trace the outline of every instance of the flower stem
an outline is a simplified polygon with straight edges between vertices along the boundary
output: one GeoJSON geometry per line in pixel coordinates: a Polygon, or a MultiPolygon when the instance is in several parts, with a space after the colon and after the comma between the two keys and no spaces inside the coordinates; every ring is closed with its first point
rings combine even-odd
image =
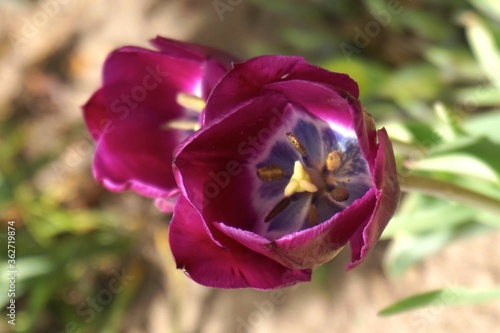
{"type": "Polygon", "coordinates": [[[498,216],[500,216],[500,200],[495,199],[477,192],[473,191],[461,186],[436,179],[417,175],[410,175],[408,176],[399,176],[399,179],[401,190],[405,192],[416,192],[454,201],[466,205],[481,209],[489,212],[498,216]]]}

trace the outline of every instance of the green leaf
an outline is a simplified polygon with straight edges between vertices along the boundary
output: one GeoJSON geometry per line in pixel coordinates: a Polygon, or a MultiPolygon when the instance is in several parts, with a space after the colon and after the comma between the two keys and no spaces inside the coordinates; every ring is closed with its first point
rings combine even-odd
{"type": "MultiPolygon", "coordinates": [[[[483,136],[487,138],[500,146],[500,111],[495,111],[476,115],[467,119],[467,121],[463,123],[464,129],[471,135],[477,137],[483,136]]],[[[497,95],[500,97],[500,90],[497,95]]]]}
{"type": "Polygon", "coordinates": [[[499,174],[491,166],[474,156],[466,154],[450,154],[442,156],[428,158],[418,161],[412,163],[411,168],[417,170],[423,171],[442,172],[452,173],[463,176],[471,176],[497,183],[500,181],[499,174]]]}
{"type": "Polygon", "coordinates": [[[384,270],[386,274],[394,278],[401,277],[407,269],[424,258],[439,251],[447,245],[452,240],[453,232],[449,230],[442,230],[431,233],[419,235],[400,234],[394,238],[388,250],[386,251],[384,259],[384,270]]]}
{"type": "MultiPolygon", "coordinates": [[[[490,106],[500,105],[500,88],[487,84],[489,85],[483,85],[459,89],[454,92],[454,99],[460,103],[469,105],[475,108],[481,107],[490,106]]],[[[467,114],[463,111],[462,118],[466,119],[467,114]]]]}
{"type": "Polygon", "coordinates": [[[479,179],[487,180],[498,186],[500,179],[500,154],[495,152],[500,152],[500,144],[496,143],[485,137],[476,138],[472,137],[460,137],[455,140],[443,143],[435,147],[426,158],[413,162],[410,167],[414,170],[422,170],[436,172],[440,172],[451,175],[472,177],[479,179]]]}
{"type": "Polygon", "coordinates": [[[448,81],[477,81],[484,80],[485,77],[475,60],[465,48],[458,48],[430,47],[423,51],[426,59],[431,63],[440,68],[442,76],[448,81]]]}
{"type": "Polygon", "coordinates": [[[387,239],[403,233],[410,234],[415,234],[438,231],[445,229],[449,229],[472,220],[476,213],[475,210],[468,207],[440,200],[434,200],[434,205],[419,206],[417,211],[409,213],[403,212],[399,213],[392,219],[383,233],[382,238],[387,239]]]}
{"type": "Polygon", "coordinates": [[[382,316],[387,316],[424,307],[435,306],[443,306],[469,304],[500,300],[500,288],[488,289],[478,289],[456,288],[447,288],[445,289],[435,290],[411,296],[405,299],[399,301],[381,310],[378,314],[382,316]]]}
{"type": "Polygon", "coordinates": [[[383,83],[380,89],[380,95],[383,97],[390,98],[399,101],[432,100],[436,99],[442,86],[440,80],[438,71],[434,66],[427,64],[415,64],[415,65],[404,67],[393,74],[387,82],[383,83]]]}
{"type": "Polygon", "coordinates": [[[467,39],[472,49],[474,55],[485,74],[489,77],[490,81],[500,88],[500,78],[497,73],[500,73],[500,52],[495,42],[494,36],[485,24],[481,20],[478,16],[471,12],[468,12],[462,15],[461,20],[465,27],[467,39]]]}
{"type": "Polygon", "coordinates": [[[484,14],[499,22],[500,22],[500,3],[496,0],[469,0],[469,4],[470,3],[484,14]]]}

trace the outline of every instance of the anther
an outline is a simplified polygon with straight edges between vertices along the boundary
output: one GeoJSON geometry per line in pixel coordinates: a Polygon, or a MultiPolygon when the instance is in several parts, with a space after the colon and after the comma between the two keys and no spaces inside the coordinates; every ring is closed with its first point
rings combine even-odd
{"type": "Polygon", "coordinates": [[[264,166],[260,168],[257,170],[257,174],[260,180],[267,182],[273,181],[277,181],[281,180],[284,176],[284,170],[278,166],[273,164],[265,166],[264,166]]]}
{"type": "Polygon", "coordinates": [[[190,110],[198,112],[202,112],[206,104],[204,100],[194,95],[183,93],[182,92],[177,94],[176,99],[177,104],[181,106],[190,110]]]}
{"type": "Polygon", "coordinates": [[[286,133],[286,135],[291,145],[303,156],[307,156],[308,154],[306,149],[302,144],[297,138],[294,134],[290,133],[286,133]]]}
{"type": "Polygon", "coordinates": [[[199,122],[195,121],[177,120],[172,120],[161,125],[161,129],[164,130],[169,130],[173,129],[182,130],[189,130],[196,131],[201,128],[200,127],[199,122]]]}
{"type": "Polygon", "coordinates": [[[341,185],[336,187],[331,191],[330,190],[330,195],[332,199],[338,202],[342,202],[348,200],[349,196],[349,194],[345,185],[341,185]]]}
{"type": "Polygon", "coordinates": [[[329,171],[333,171],[339,168],[342,162],[342,158],[341,154],[337,151],[332,151],[334,152],[329,153],[326,160],[326,169],[329,171]]]}
{"type": "Polygon", "coordinates": [[[264,219],[264,222],[267,223],[277,216],[278,215],[284,210],[287,208],[290,203],[290,198],[286,197],[277,203],[264,219]]]}
{"type": "Polygon", "coordinates": [[[309,210],[307,219],[310,226],[314,226],[318,224],[318,219],[319,215],[318,214],[318,210],[316,205],[312,204],[309,210]]]}

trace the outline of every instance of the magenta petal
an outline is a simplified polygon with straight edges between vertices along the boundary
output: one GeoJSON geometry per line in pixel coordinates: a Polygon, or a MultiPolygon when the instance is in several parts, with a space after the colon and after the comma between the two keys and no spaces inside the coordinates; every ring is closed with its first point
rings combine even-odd
{"type": "Polygon", "coordinates": [[[365,111],[363,106],[359,100],[354,99],[349,96],[345,96],[349,101],[351,113],[352,113],[353,125],[355,129],[359,144],[364,156],[370,165],[371,172],[373,172],[373,167],[377,149],[376,142],[377,131],[376,130],[375,123],[371,115],[365,111]]]}
{"type": "Polygon", "coordinates": [[[179,58],[193,60],[203,64],[203,68],[202,97],[206,99],[208,97],[215,86],[220,80],[226,72],[232,68],[232,64],[238,61],[238,59],[223,51],[197,44],[182,42],[158,36],[150,42],[164,54],[179,58]]]}
{"type": "Polygon", "coordinates": [[[357,98],[359,93],[357,85],[348,75],[330,72],[319,67],[307,63],[302,57],[280,56],[260,56],[239,64],[235,64],[233,70],[227,74],[214,91],[205,111],[205,121],[211,121],[226,111],[228,105],[236,105],[259,95],[262,88],[269,84],[276,82],[286,82],[290,80],[303,80],[327,84],[335,88],[345,91],[357,98]]]}
{"type": "Polygon", "coordinates": [[[375,164],[374,177],[374,181],[378,190],[376,194],[377,202],[372,216],[367,224],[361,226],[350,241],[351,247],[351,262],[347,265],[347,269],[352,269],[360,263],[371,250],[378,240],[387,224],[394,214],[399,204],[400,193],[394,156],[392,146],[384,127],[377,132],[379,144],[375,164]]]}
{"type": "Polygon", "coordinates": [[[83,110],[83,114],[86,125],[93,139],[97,141],[106,130],[110,123],[111,115],[108,114],[109,112],[106,106],[105,101],[104,95],[102,89],[96,91],[82,108],[83,110]]]}
{"type": "Polygon", "coordinates": [[[172,191],[176,190],[176,183],[171,168],[171,153],[183,137],[181,133],[173,133],[169,135],[159,132],[149,131],[147,127],[122,126],[103,137],[98,143],[94,159],[94,175],[97,180],[102,182],[109,190],[117,192],[130,189],[148,197],[159,197],[170,196],[172,191]]]}
{"type": "Polygon", "coordinates": [[[175,205],[178,198],[180,194],[180,190],[176,189],[171,191],[168,196],[160,197],[156,198],[154,202],[155,206],[161,211],[165,213],[172,213],[174,210],[175,205]]]}
{"type": "Polygon", "coordinates": [[[272,289],[292,285],[298,282],[310,281],[311,270],[291,270],[266,257],[259,254],[237,243],[230,247],[223,247],[213,242],[203,221],[198,213],[190,203],[182,195],[177,203],[169,230],[169,242],[178,268],[184,269],[187,275],[195,281],[205,286],[223,288],[242,288],[249,287],[259,289],[272,289]]]}
{"type": "Polygon", "coordinates": [[[355,221],[359,223],[361,221],[368,221],[375,205],[375,190],[371,189],[363,198],[359,199],[349,207],[335,215],[332,219],[317,226],[287,235],[275,241],[271,241],[254,233],[225,225],[221,223],[214,223],[215,227],[226,235],[232,238],[251,249],[293,269],[308,269],[316,267],[330,260],[337,255],[340,250],[345,246],[355,232],[359,224],[349,223],[349,221],[355,221]]]}
{"type": "Polygon", "coordinates": [[[181,144],[175,153],[174,172],[176,174],[178,186],[198,210],[202,211],[206,220],[224,221],[231,225],[245,229],[250,229],[257,218],[252,209],[252,202],[248,198],[255,177],[253,173],[248,173],[248,161],[256,158],[265,147],[262,140],[274,135],[273,129],[283,121],[283,111],[286,105],[286,100],[282,95],[275,94],[265,97],[257,98],[236,112],[224,115],[206,125],[181,144]],[[242,208],[247,212],[242,217],[242,208]]]}
{"type": "Polygon", "coordinates": [[[231,68],[233,63],[238,61],[238,59],[223,51],[202,45],[192,43],[182,42],[164,37],[158,36],[150,41],[150,42],[164,54],[170,55],[174,57],[202,61],[208,59],[213,59],[227,70],[231,68]]]}
{"type": "Polygon", "coordinates": [[[321,83],[299,80],[288,80],[274,83],[267,85],[264,91],[268,91],[278,92],[284,95],[295,103],[299,104],[305,109],[320,119],[339,125],[347,129],[353,129],[353,124],[350,106],[346,100],[339,93],[334,87],[321,83]]]}

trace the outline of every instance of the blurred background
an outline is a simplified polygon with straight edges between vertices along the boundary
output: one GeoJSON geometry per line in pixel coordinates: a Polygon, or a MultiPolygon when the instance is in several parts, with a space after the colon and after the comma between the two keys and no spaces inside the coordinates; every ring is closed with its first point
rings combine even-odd
{"type": "Polygon", "coordinates": [[[473,298],[461,305],[456,287],[497,291],[500,284],[500,217],[487,212],[500,198],[500,5],[496,0],[414,1],[242,0],[146,0],[142,1],[0,0],[0,303],[2,307],[0,331],[49,333],[104,332],[180,332],[185,333],[232,332],[493,332],[500,328],[500,301],[474,303],[489,298],[473,298]],[[411,193],[404,196],[400,209],[373,253],[356,269],[347,273],[344,268],[349,258],[348,248],[331,262],[316,270],[312,282],[273,292],[246,290],[214,290],[197,285],[175,269],[167,238],[169,217],[156,210],[151,201],[130,193],[111,194],[93,180],[91,169],[94,145],[84,126],[80,107],[100,85],[101,66],[108,52],[123,45],[148,46],[148,40],[156,35],[201,43],[226,50],[243,59],[263,54],[294,54],[333,71],[348,73],[360,84],[361,100],[380,126],[385,125],[393,139],[405,188],[404,178],[419,175],[467,188],[494,202],[486,207],[474,201],[467,205],[429,195],[411,193]],[[16,326],[8,324],[7,233],[10,221],[15,221],[16,255],[16,326]],[[438,288],[443,291],[429,306],[393,316],[378,316],[379,310],[403,298],[438,288]]]}

